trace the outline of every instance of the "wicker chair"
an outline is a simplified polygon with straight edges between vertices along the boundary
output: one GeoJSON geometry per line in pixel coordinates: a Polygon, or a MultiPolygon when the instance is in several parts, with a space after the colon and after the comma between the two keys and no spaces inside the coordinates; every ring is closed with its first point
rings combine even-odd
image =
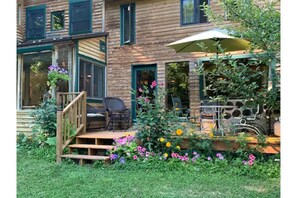
{"type": "Polygon", "coordinates": [[[109,130],[114,130],[116,123],[119,123],[122,129],[123,125],[125,130],[130,127],[130,109],[127,108],[124,103],[120,98],[114,97],[105,97],[103,100],[103,104],[105,109],[107,113],[107,122],[106,129],[109,130]]]}

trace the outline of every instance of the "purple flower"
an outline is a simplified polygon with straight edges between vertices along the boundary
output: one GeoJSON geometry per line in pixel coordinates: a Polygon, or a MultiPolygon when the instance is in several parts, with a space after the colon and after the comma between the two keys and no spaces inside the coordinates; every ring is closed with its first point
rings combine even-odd
{"type": "Polygon", "coordinates": [[[195,155],[199,154],[195,151],[193,153],[193,155],[197,156],[195,155]]]}
{"type": "Polygon", "coordinates": [[[224,160],[224,157],[222,156],[219,157],[220,160],[224,160]]]}
{"type": "Polygon", "coordinates": [[[247,165],[247,162],[244,160],[241,162],[245,165],[247,165]]]}
{"type": "Polygon", "coordinates": [[[192,162],[196,162],[196,158],[194,156],[192,159],[192,162]]]}
{"type": "Polygon", "coordinates": [[[216,156],[217,157],[219,158],[223,156],[222,155],[221,153],[217,153],[216,156]]]}
{"type": "Polygon", "coordinates": [[[118,155],[116,154],[111,154],[110,159],[112,160],[116,160],[118,157],[118,155]]]}
{"type": "Polygon", "coordinates": [[[210,161],[213,159],[210,157],[208,157],[207,160],[210,161]]]}
{"type": "Polygon", "coordinates": [[[195,156],[196,159],[200,157],[199,153],[198,155],[197,153],[195,156]]]}
{"type": "Polygon", "coordinates": [[[125,158],[123,157],[120,158],[120,163],[123,164],[125,163],[125,158]]]}

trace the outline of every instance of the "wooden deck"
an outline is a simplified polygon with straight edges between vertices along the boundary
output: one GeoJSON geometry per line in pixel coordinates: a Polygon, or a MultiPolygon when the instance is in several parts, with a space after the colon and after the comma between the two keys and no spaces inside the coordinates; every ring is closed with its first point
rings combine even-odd
{"type": "MultiPolygon", "coordinates": [[[[110,159],[107,152],[108,150],[113,148],[113,143],[115,139],[131,135],[133,136],[138,132],[131,130],[127,131],[92,131],[82,135],[78,135],[73,142],[73,143],[68,146],[68,153],[61,156],[63,158],[70,158],[75,160],[79,160],[79,164],[83,164],[88,161],[102,160],[108,163],[110,159]]],[[[210,139],[213,143],[213,149],[219,151],[236,151],[240,146],[238,142],[236,142],[237,138],[236,136],[215,136],[211,138],[201,138],[204,139],[210,139]]],[[[259,151],[263,153],[271,154],[275,154],[280,153],[280,137],[266,137],[266,147],[259,151]]],[[[246,139],[249,147],[256,147],[258,143],[257,137],[247,137],[246,139]]],[[[188,138],[182,138],[181,148],[186,149],[190,147],[188,138]]]]}
{"type": "MultiPolygon", "coordinates": [[[[209,139],[212,141],[213,145],[213,149],[219,151],[236,151],[240,146],[240,144],[236,141],[238,137],[236,136],[215,136],[212,138],[201,138],[204,139],[209,139]]],[[[257,149],[260,152],[268,154],[276,154],[280,153],[281,149],[280,144],[280,137],[267,136],[266,138],[265,147],[257,149]]],[[[251,136],[246,138],[247,143],[248,147],[252,148],[256,148],[257,144],[258,146],[258,141],[256,137],[255,136],[251,136]]],[[[187,138],[183,138],[183,141],[181,147],[184,148],[189,148],[189,141],[187,138]]]]}

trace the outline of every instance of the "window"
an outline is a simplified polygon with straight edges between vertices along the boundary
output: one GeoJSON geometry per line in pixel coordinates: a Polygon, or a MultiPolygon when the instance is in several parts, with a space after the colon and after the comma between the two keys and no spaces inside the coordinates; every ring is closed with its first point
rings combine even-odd
{"type": "Polygon", "coordinates": [[[135,4],[133,3],[134,4],[129,4],[121,5],[121,45],[130,44],[136,43],[135,42],[135,4]]]}
{"type": "Polygon", "coordinates": [[[51,15],[51,30],[60,30],[64,29],[64,11],[59,11],[57,12],[52,12],[51,15]]]}
{"type": "Polygon", "coordinates": [[[206,17],[204,12],[200,6],[204,4],[209,4],[209,0],[181,0],[181,24],[184,25],[189,24],[206,23],[207,21],[207,17],[206,17]]]}
{"type": "Polygon", "coordinates": [[[92,8],[91,4],[91,0],[80,0],[82,1],[76,0],[70,0],[69,3],[69,9],[70,21],[69,34],[73,34],[88,33],[92,32],[92,17],[91,13],[92,8]]]}
{"type": "Polygon", "coordinates": [[[46,9],[45,11],[46,6],[45,5],[42,5],[38,6],[30,7],[26,8],[26,38],[30,40],[31,39],[38,39],[45,38],[45,17],[46,9]]]}
{"type": "Polygon", "coordinates": [[[32,107],[37,106],[41,103],[43,99],[43,95],[49,90],[47,83],[48,66],[52,65],[52,52],[45,52],[41,53],[37,53],[25,55],[23,57],[22,80],[21,78],[22,86],[21,84],[22,90],[22,108],[28,108],[32,107]]]}
{"type": "Polygon", "coordinates": [[[80,59],[79,66],[80,64],[80,71],[79,69],[80,75],[79,86],[79,90],[82,91],[84,90],[87,91],[87,97],[91,99],[102,99],[105,95],[105,67],[95,63],[96,62],[85,61],[87,60],[80,59]]]}

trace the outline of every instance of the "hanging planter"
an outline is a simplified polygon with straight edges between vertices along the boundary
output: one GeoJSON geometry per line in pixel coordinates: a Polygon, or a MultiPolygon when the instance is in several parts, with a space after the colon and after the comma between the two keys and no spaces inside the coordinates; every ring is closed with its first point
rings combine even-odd
{"type": "Polygon", "coordinates": [[[47,83],[49,87],[50,85],[50,90],[49,92],[52,96],[54,98],[56,97],[57,85],[65,82],[66,84],[69,79],[70,79],[68,75],[68,71],[65,69],[59,67],[59,66],[52,65],[48,67],[49,70],[48,75],[48,79],[47,83]]]}

